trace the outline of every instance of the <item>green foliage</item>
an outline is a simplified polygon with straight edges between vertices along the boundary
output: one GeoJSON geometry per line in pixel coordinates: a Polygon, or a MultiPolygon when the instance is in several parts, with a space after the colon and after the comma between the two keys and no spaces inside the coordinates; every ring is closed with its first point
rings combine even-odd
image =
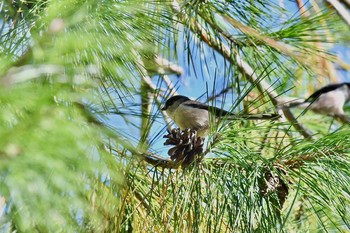
{"type": "MultiPolygon", "coordinates": [[[[120,178],[117,174],[118,164],[114,162],[115,172],[106,168],[106,163],[113,162],[108,153],[96,150],[97,146],[103,142],[103,133],[96,127],[89,127],[84,112],[67,104],[66,99],[74,100],[74,95],[70,94],[64,85],[38,84],[20,84],[6,89],[2,88],[0,100],[1,104],[1,157],[0,173],[1,179],[1,195],[5,197],[9,208],[7,218],[12,224],[7,228],[20,231],[31,231],[35,229],[40,232],[62,231],[62,225],[69,231],[74,231],[81,228],[81,218],[88,217],[101,221],[102,213],[93,210],[92,202],[89,194],[94,188],[97,179],[108,174],[117,182],[120,178]],[[62,96],[66,97],[63,102],[62,96]]],[[[92,229],[97,225],[91,224],[92,229]]]]}
{"type": "MultiPolygon", "coordinates": [[[[296,122],[283,119],[255,123],[244,121],[229,122],[227,118],[215,125],[207,141],[203,160],[195,162],[187,167],[176,167],[164,156],[154,156],[163,149],[164,117],[158,113],[161,102],[179,87],[182,80],[170,75],[183,72],[156,59],[162,56],[170,60],[176,59],[186,67],[185,74],[193,72],[193,76],[208,76],[210,82],[206,87],[208,102],[216,107],[226,107],[228,103],[233,111],[260,112],[277,111],[273,91],[282,96],[300,82],[307,88],[315,77],[322,77],[332,73],[330,67],[319,70],[321,64],[336,60],[335,55],[322,43],[348,42],[347,28],[337,15],[325,5],[321,12],[310,8],[311,16],[292,14],[272,1],[189,1],[44,0],[3,2],[1,15],[0,97],[0,232],[276,232],[349,231],[350,190],[349,127],[340,125],[331,118],[293,110],[294,115],[313,133],[311,140],[306,140],[295,126],[296,122]]],[[[294,94],[304,94],[306,88],[299,88],[294,94]]]]}

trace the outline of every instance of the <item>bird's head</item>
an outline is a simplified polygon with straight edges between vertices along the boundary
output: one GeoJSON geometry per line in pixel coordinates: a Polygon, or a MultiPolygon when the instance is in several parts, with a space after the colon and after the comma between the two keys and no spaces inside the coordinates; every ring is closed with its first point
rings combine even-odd
{"type": "Polygon", "coordinates": [[[171,112],[175,110],[180,104],[186,101],[190,100],[188,97],[180,95],[176,95],[169,98],[165,103],[161,110],[164,111],[171,112]]]}

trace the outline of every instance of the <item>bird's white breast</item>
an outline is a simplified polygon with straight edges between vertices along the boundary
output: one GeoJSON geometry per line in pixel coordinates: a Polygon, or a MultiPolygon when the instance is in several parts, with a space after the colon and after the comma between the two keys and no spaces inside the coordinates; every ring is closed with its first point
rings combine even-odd
{"type": "Polygon", "coordinates": [[[336,90],[325,93],[320,95],[318,99],[309,107],[316,112],[332,115],[340,115],[344,114],[343,107],[346,101],[347,97],[347,96],[344,95],[344,91],[340,89],[336,90]]]}
{"type": "Polygon", "coordinates": [[[207,110],[195,108],[190,106],[186,106],[185,104],[180,104],[177,108],[172,114],[171,118],[172,117],[174,121],[182,130],[187,129],[193,129],[198,131],[199,136],[205,136],[209,131],[209,113],[207,110]]]}

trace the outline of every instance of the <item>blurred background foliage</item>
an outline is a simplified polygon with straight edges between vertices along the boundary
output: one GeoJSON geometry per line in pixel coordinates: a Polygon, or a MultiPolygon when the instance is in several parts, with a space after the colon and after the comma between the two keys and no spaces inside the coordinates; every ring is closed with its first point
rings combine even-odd
{"type": "Polygon", "coordinates": [[[306,1],[258,1],[228,1],[206,0],[196,1],[38,0],[2,0],[0,4],[0,78],[0,232],[298,232],[346,232],[350,230],[350,174],[349,127],[327,117],[300,110],[279,111],[279,98],[284,97],[305,97],[317,88],[328,83],[349,80],[350,5],[348,0],[306,1]],[[169,159],[163,137],[170,121],[159,109],[165,99],[177,92],[238,113],[278,112],[283,116],[277,121],[268,122],[222,121],[213,127],[212,136],[206,139],[204,159],[187,166],[179,166],[169,159]]]}

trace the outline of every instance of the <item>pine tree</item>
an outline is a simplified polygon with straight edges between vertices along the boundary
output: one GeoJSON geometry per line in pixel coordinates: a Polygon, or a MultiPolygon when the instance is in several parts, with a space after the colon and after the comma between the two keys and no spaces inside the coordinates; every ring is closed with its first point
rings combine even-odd
{"type": "Polygon", "coordinates": [[[0,232],[278,232],[350,231],[350,193],[349,186],[350,170],[349,127],[331,118],[299,110],[280,109],[281,99],[292,96],[304,96],[315,90],[315,82],[319,86],[339,80],[339,69],[349,72],[349,64],[334,52],[341,45],[349,52],[349,6],[347,1],[311,1],[304,4],[299,0],[292,6],[289,1],[182,1],[50,0],[26,1],[5,1],[1,2],[0,107],[0,232]],[[172,128],[169,119],[160,109],[163,102],[183,86],[184,79],[207,85],[200,100],[214,106],[227,108],[236,113],[276,112],[282,116],[279,120],[257,122],[223,119],[212,126],[210,136],[204,140],[196,138],[196,132],[190,130],[183,132],[172,128]]]}

